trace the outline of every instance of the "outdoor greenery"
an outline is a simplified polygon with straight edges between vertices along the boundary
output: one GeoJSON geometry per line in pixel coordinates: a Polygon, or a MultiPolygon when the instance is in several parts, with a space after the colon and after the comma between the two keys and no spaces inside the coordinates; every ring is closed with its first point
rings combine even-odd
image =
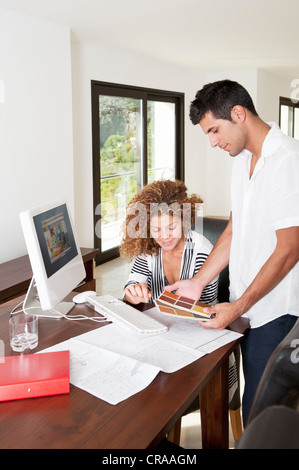
{"type": "MultiPolygon", "coordinates": [[[[141,132],[140,126],[141,116],[141,101],[138,99],[100,95],[100,154],[101,200],[101,213],[103,218],[103,222],[107,223],[118,219],[119,212],[124,212],[125,208],[130,200],[140,187],[140,169],[141,161],[140,154],[141,150],[138,146],[141,139],[139,135],[141,132]]],[[[148,165],[151,169],[151,144],[152,140],[151,131],[152,116],[148,113],[147,131],[148,133],[148,165]]]]}

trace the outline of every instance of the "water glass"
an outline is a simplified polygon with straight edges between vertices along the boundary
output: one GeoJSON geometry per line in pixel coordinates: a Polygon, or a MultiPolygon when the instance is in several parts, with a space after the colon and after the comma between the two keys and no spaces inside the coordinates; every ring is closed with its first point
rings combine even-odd
{"type": "Polygon", "coordinates": [[[38,344],[38,317],[34,315],[24,314],[19,314],[11,317],[9,321],[10,341],[11,348],[16,352],[23,352],[27,349],[33,350],[38,344]]]}

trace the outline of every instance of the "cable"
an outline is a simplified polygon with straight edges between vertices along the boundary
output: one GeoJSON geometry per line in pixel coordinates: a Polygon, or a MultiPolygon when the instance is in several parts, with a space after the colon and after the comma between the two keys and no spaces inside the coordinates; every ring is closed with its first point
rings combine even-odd
{"type": "Polygon", "coordinates": [[[97,322],[103,322],[110,321],[105,317],[100,318],[98,317],[89,317],[81,314],[73,316],[62,314],[62,313],[52,309],[48,310],[53,313],[61,315],[64,318],[68,320],[76,321],[85,320],[89,320],[97,322]]]}
{"type": "Polygon", "coordinates": [[[10,313],[11,315],[16,314],[24,311],[22,310],[24,309],[15,312],[14,310],[20,306],[21,305],[23,305],[23,302],[21,302],[15,306],[10,313]]]}
{"type": "MultiPolygon", "coordinates": [[[[100,318],[98,317],[91,317],[84,315],[81,314],[72,316],[63,314],[54,309],[50,309],[49,312],[57,314],[64,318],[68,320],[75,321],[85,320],[89,320],[100,323],[103,322],[110,321],[105,317],[100,318]]],[[[23,308],[19,310],[16,311],[14,310],[25,303],[21,302],[15,306],[10,313],[11,315],[15,315],[19,313],[26,313],[23,308]]],[[[40,307],[34,306],[30,307],[26,307],[28,308],[25,310],[29,310],[40,309],[40,307]]]]}

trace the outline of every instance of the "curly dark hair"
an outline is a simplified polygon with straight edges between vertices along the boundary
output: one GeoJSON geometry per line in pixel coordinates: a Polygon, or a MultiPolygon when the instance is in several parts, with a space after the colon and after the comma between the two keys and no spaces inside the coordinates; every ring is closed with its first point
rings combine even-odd
{"type": "Polygon", "coordinates": [[[150,235],[150,220],[151,216],[161,213],[168,213],[174,216],[179,215],[183,222],[184,234],[195,223],[196,213],[196,204],[200,204],[204,202],[200,197],[194,194],[187,196],[187,187],[182,181],[160,180],[147,185],[135,195],[128,205],[126,217],[123,228],[123,238],[120,247],[120,255],[131,260],[135,257],[144,254],[157,254],[160,247],[150,235]],[[134,228],[134,237],[128,228],[131,224],[134,228]]]}

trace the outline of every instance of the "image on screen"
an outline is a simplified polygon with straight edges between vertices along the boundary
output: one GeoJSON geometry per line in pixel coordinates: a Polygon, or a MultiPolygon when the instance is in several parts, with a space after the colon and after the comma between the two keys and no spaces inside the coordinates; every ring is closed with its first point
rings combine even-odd
{"type": "Polygon", "coordinates": [[[73,259],[78,254],[71,226],[67,209],[65,204],[62,205],[39,214],[34,217],[34,221],[36,232],[39,242],[45,268],[48,278],[58,271],[63,266],[73,259]]]}
{"type": "Polygon", "coordinates": [[[69,242],[66,224],[64,218],[62,211],[61,213],[50,218],[42,222],[42,227],[47,246],[50,259],[50,262],[53,263],[65,255],[71,248],[70,242],[69,242]]]}

